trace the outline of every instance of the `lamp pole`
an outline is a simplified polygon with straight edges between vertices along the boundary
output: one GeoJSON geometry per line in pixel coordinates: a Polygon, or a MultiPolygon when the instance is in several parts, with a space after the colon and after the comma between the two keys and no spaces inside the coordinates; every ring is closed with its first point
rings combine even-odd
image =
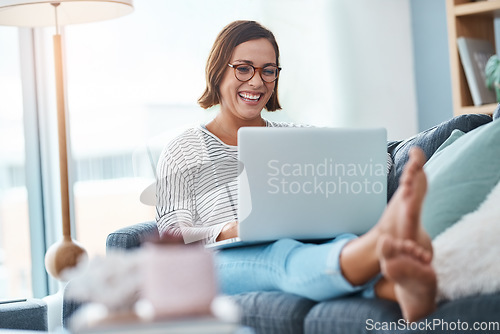
{"type": "Polygon", "coordinates": [[[61,36],[59,32],[59,28],[57,10],[60,3],[55,2],[50,4],[55,7],[56,33],[53,38],[56,92],[58,129],[59,157],[62,222],[62,226],[63,240],[55,243],[48,250],[45,257],[45,265],[47,270],[54,278],[61,279],[61,273],[64,269],[75,267],[79,261],[87,258],[87,253],[84,248],[74,241],[71,236],[70,204],[69,195],[68,161],[67,148],[66,115],[66,103],[64,85],[64,79],[62,49],[61,36]]]}

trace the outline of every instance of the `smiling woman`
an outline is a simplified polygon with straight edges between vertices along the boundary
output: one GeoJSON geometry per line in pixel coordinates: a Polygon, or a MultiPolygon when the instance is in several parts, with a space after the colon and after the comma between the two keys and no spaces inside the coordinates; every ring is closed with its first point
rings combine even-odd
{"type": "MultiPolygon", "coordinates": [[[[431,264],[432,247],[429,237],[420,225],[420,210],[426,190],[426,178],[423,169],[425,158],[423,151],[415,148],[411,153],[400,187],[376,224],[358,238],[353,233],[344,233],[317,245],[286,238],[240,248],[227,248],[215,253],[216,270],[221,292],[228,294],[262,291],[278,291],[290,293],[318,301],[341,297],[363,289],[365,295],[397,301],[401,307],[405,318],[410,321],[418,320],[435,309],[436,278],[431,264]]],[[[187,243],[200,240],[204,243],[226,242],[238,237],[241,214],[237,211],[240,194],[234,172],[238,170],[238,130],[247,127],[295,127],[283,122],[271,122],[263,118],[262,111],[272,100],[277,101],[278,75],[274,81],[264,81],[262,75],[257,76],[255,69],[279,65],[279,50],[272,32],[255,21],[237,21],[229,23],[217,36],[207,63],[206,90],[218,98],[220,109],[214,119],[207,124],[188,129],[170,142],[160,156],[156,189],[156,220],[161,239],[182,239],[187,243]],[[223,65],[227,58],[232,65],[256,66],[252,76],[246,76],[244,82],[234,69],[223,65]],[[228,161],[229,169],[211,169],[207,176],[203,169],[206,164],[218,165],[228,161]]],[[[293,181],[283,192],[294,194],[301,190],[310,192],[311,180],[301,184],[293,181]]],[[[356,195],[362,192],[367,183],[354,182],[349,191],[356,195]]],[[[306,227],[312,217],[293,222],[306,227]]],[[[384,177],[377,188],[381,194],[386,181],[384,177]]],[[[258,147],[266,151],[267,141],[258,147]]],[[[328,182],[329,194],[334,183],[328,182]]],[[[323,140],[319,145],[327,145],[328,141],[323,140]]],[[[379,169],[385,175],[382,163],[379,169]]],[[[369,169],[362,166],[363,174],[369,169]]],[[[365,188],[370,193],[377,190],[365,188]]]]}

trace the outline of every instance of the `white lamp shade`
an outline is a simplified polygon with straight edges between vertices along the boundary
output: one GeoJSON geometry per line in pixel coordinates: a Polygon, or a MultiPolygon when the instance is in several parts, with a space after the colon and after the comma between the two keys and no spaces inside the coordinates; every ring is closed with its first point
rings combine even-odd
{"type": "Polygon", "coordinates": [[[110,19],[122,16],[131,13],[133,10],[132,0],[54,0],[50,1],[40,0],[0,0],[0,25],[4,25],[24,27],[55,26],[56,20],[54,7],[51,3],[60,3],[57,9],[58,24],[63,25],[92,22],[110,19]]]}

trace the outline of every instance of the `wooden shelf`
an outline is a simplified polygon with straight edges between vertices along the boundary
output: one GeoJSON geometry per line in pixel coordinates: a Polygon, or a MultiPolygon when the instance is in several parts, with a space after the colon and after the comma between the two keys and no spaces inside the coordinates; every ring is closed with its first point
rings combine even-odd
{"type": "Polygon", "coordinates": [[[446,0],[447,21],[451,79],[452,89],[453,111],[454,115],[467,114],[472,113],[491,114],[496,107],[496,103],[480,106],[474,106],[472,98],[458,52],[457,41],[457,37],[464,37],[481,39],[490,41],[494,47],[495,43],[494,18],[498,15],[500,18],[500,0],[481,1],[475,2],[467,0],[446,0]]]}
{"type": "Polygon", "coordinates": [[[487,15],[494,16],[496,11],[500,11],[500,1],[494,0],[495,1],[490,1],[472,2],[463,4],[459,4],[454,6],[454,10],[455,16],[478,15],[487,15]]]}
{"type": "Polygon", "coordinates": [[[471,113],[478,114],[485,114],[492,115],[493,112],[497,106],[497,104],[495,103],[491,103],[493,104],[489,104],[480,106],[465,106],[460,108],[456,114],[473,114],[471,113]]]}

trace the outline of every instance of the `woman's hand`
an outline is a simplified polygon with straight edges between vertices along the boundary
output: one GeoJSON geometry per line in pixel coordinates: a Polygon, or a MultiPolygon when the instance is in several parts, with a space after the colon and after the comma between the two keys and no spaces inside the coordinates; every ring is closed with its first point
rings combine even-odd
{"type": "Polygon", "coordinates": [[[216,241],[220,241],[237,237],[238,235],[238,223],[239,222],[235,221],[229,223],[225,225],[220,233],[217,238],[216,241]]]}

